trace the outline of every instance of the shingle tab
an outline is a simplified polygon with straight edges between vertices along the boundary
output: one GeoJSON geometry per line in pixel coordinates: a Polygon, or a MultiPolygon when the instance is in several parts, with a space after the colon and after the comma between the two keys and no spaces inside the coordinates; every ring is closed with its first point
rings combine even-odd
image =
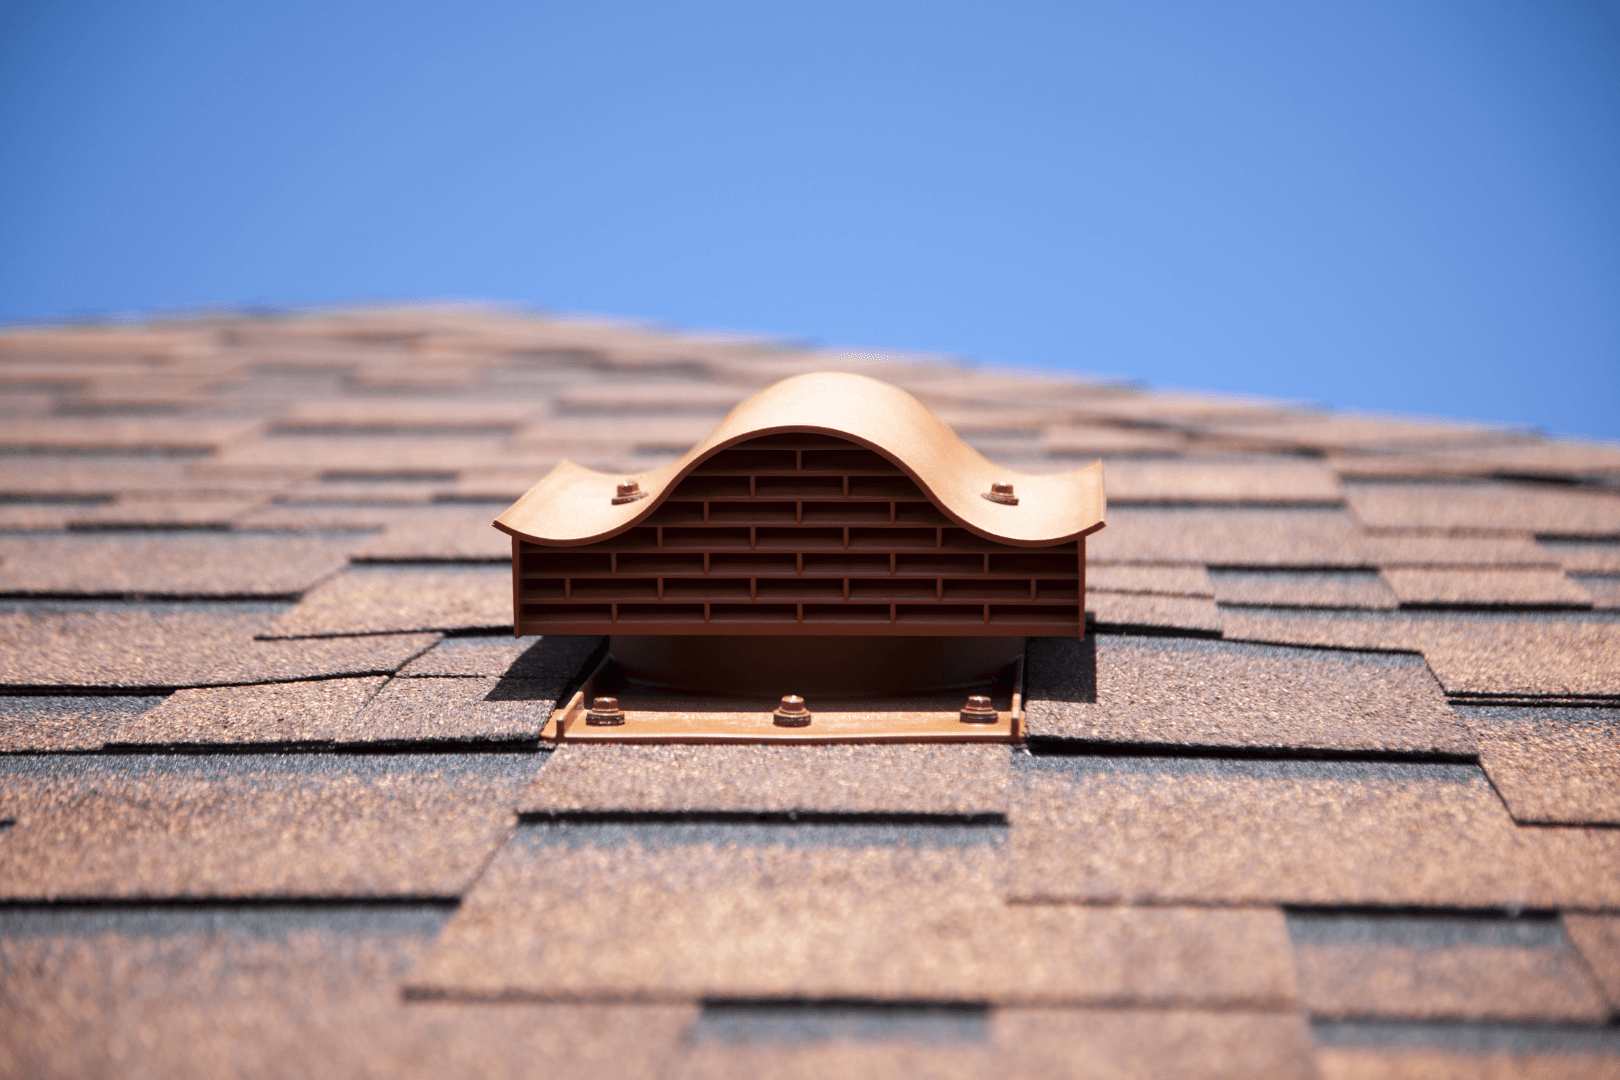
{"type": "Polygon", "coordinates": [[[1608,1006],[1556,919],[1449,915],[1296,913],[1289,916],[1303,1005],[1315,1016],[1602,1022],[1608,1018],[1608,1006]]]}
{"type": "Polygon", "coordinates": [[[133,745],[225,745],[360,741],[355,719],[386,681],[385,677],[343,678],[230,687],[181,689],[168,697],[160,706],[124,724],[109,741],[133,745]]]}
{"type": "Polygon", "coordinates": [[[601,637],[551,635],[540,637],[515,638],[508,635],[468,635],[447,637],[400,669],[401,677],[464,677],[497,676],[515,679],[566,681],[576,676],[591,657],[605,649],[607,640],[601,637]]]}
{"type": "Polygon", "coordinates": [[[644,746],[606,744],[562,746],[554,752],[519,806],[522,812],[555,814],[589,812],[683,813],[687,812],[996,815],[1006,813],[1009,751],[1004,745],[836,745],[644,746]]]}
{"type": "Polygon", "coordinates": [[[1094,591],[1087,589],[1086,608],[1088,619],[1100,627],[1112,630],[1173,630],[1205,636],[1217,636],[1221,631],[1222,621],[1211,598],[1094,591]]]}
{"type": "Polygon", "coordinates": [[[1295,611],[1233,608],[1222,611],[1223,633],[1229,639],[1340,648],[1420,651],[1448,694],[1516,697],[1609,697],[1620,695],[1620,623],[1609,618],[1548,615],[1439,614],[1307,613],[1295,611]]]}
{"type": "Polygon", "coordinates": [[[752,824],[553,824],[522,827],[463,902],[427,960],[410,977],[413,993],[473,998],[602,999],[782,998],[913,1001],[1137,1002],[1280,1007],[1293,997],[1283,917],[1276,910],[1045,906],[1009,907],[1001,903],[999,830],[967,826],[899,826],[752,824]]]}
{"type": "Polygon", "coordinates": [[[163,702],[164,698],[152,696],[103,695],[90,697],[74,696],[0,696],[0,753],[78,750],[100,750],[122,725],[163,702]]]}
{"type": "Polygon", "coordinates": [[[1260,459],[1234,462],[1177,460],[1118,461],[1109,465],[1106,472],[1109,501],[1113,505],[1136,503],[1341,504],[1344,497],[1336,474],[1317,462],[1260,459]]]}
{"type": "Polygon", "coordinates": [[[1380,575],[1403,606],[1442,607],[1479,607],[1588,608],[1592,606],[1592,597],[1557,568],[1493,569],[1433,568],[1385,568],[1380,575]]]}
{"type": "Polygon", "coordinates": [[[1407,483],[1386,485],[1360,484],[1350,486],[1346,497],[1353,513],[1370,527],[1385,529],[1416,529],[1532,533],[1549,535],[1614,537],[1620,534],[1620,495],[1596,491],[1574,491],[1542,486],[1507,484],[1435,484],[1407,483]]]}
{"type": "Polygon", "coordinates": [[[354,567],[319,586],[266,630],[266,637],[305,637],[454,630],[510,630],[512,623],[511,571],[507,565],[442,567],[354,567]]]}
{"type": "Polygon", "coordinates": [[[1087,587],[1089,591],[1098,591],[1212,598],[1214,594],[1209,574],[1203,566],[1119,564],[1095,564],[1088,558],[1087,575],[1087,587]]]}
{"type": "Polygon", "coordinates": [[[1566,912],[1561,919],[1567,935],[1602,989],[1613,1014],[1620,1015],[1620,915],[1566,912]]]}
{"type": "Polygon", "coordinates": [[[1111,562],[1193,563],[1225,567],[1361,568],[1408,565],[1505,566],[1545,566],[1555,561],[1528,537],[1370,534],[1341,510],[1265,508],[1163,508],[1129,507],[1110,510],[1107,527],[1088,539],[1088,558],[1111,562]]]}
{"type": "Polygon", "coordinates": [[[538,1075],[644,1080],[666,1066],[697,1010],[692,1006],[517,1005],[475,1010],[456,1005],[402,1002],[397,984],[426,953],[445,916],[442,909],[411,906],[191,906],[46,909],[10,908],[0,916],[0,1075],[51,1080],[96,1076],[212,1080],[224,1076],[387,1077],[441,1080],[517,1080],[538,1075]]]}
{"type": "Polygon", "coordinates": [[[0,835],[0,900],[268,897],[450,897],[467,888],[510,827],[512,802],[539,763],[533,754],[340,756],[255,754],[198,756],[0,757],[0,780],[18,823],[0,835]]]}
{"type": "Polygon", "coordinates": [[[843,1005],[750,1007],[761,1018],[741,1028],[698,1019],[670,1076],[682,1080],[716,1080],[723,1077],[769,1077],[773,1080],[814,1080],[825,1077],[947,1076],[953,1080],[999,1080],[1006,1077],[1086,1076],[1146,1080],[1180,1080],[1193,1076],[1211,1080],[1318,1080],[1310,1055],[1310,1033],[1297,1014],[1240,1010],[999,1008],[987,1012],[982,1033],[970,1038],[920,1031],[891,1009],[843,1005]]]}
{"type": "Polygon", "coordinates": [[[1210,574],[1215,600],[1223,605],[1379,610],[1393,610],[1400,604],[1395,594],[1376,572],[1364,570],[1258,570],[1220,570],[1210,574]]]}
{"type": "Polygon", "coordinates": [[[1496,908],[1606,907],[1620,904],[1620,834],[1610,830],[1516,826],[1482,772],[1475,766],[1040,755],[1015,768],[1011,807],[1009,890],[1014,898],[1092,902],[1279,903],[1306,905],[1408,905],[1496,908]]]}
{"type": "Polygon", "coordinates": [[[104,533],[0,537],[0,594],[176,596],[291,596],[302,592],[346,566],[348,542],[326,538],[197,533],[184,531],[154,534],[104,533]]]}
{"type": "Polygon", "coordinates": [[[438,641],[438,634],[385,634],[288,641],[259,641],[253,635],[266,630],[284,604],[237,604],[23,602],[0,606],[0,684],[14,688],[43,687],[130,688],[223,685],[390,673],[438,641]]]}
{"type": "Polygon", "coordinates": [[[1476,707],[1461,706],[1458,710],[1475,734],[1480,746],[1480,763],[1517,821],[1543,823],[1551,822],[1620,825],[1620,708],[1522,708],[1498,706],[1476,707]]]}
{"type": "Polygon", "coordinates": [[[531,742],[538,739],[557,702],[565,679],[541,680],[491,677],[451,678],[420,677],[391,680],[356,718],[352,728],[356,741],[409,742],[531,742]]]}
{"type": "Polygon", "coordinates": [[[1095,635],[1085,640],[1031,639],[1026,658],[1026,725],[1030,738],[1142,744],[1401,751],[1427,753],[1472,754],[1474,741],[1448,708],[1440,688],[1421,661],[1409,656],[1319,651],[1161,637],[1095,635]]]}

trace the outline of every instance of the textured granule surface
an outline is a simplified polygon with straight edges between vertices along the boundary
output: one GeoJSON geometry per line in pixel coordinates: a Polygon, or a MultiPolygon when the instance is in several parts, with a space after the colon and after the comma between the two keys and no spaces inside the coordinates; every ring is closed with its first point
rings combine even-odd
{"type": "Polygon", "coordinates": [[[1293,404],[980,369],[934,356],[838,353],[482,309],[396,309],[285,317],[233,317],[0,332],[0,960],[0,1077],[1042,1077],[1155,1078],[1620,1077],[1620,600],[1620,447],[1561,442],[1489,425],[1309,412],[1293,404]],[[1103,461],[1112,511],[1087,544],[1089,634],[1025,643],[1023,741],[1009,745],[586,745],[545,743],[545,724],[606,654],[602,637],[513,637],[511,540],[489,522],[563,459],[630,477],[679,457],[741,400],[782,378],[821,369],[867,374],[907,388],[991,461],[1036,474],[1103,461]]]}

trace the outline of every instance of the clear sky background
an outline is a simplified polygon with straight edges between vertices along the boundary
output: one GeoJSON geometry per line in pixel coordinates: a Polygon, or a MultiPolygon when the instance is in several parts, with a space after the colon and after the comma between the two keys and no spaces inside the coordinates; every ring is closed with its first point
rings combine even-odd
{"type": "Polygon", "coordinates": [[[412,0],[0,0],[0,319],[19,320],[205,305],[301,305],[369,298],[476,297],[865,346],[937,350],[996,364],[1114,373],[1147,382],[1301,398],[1346,408],[1399,410],[1532,424],[1556,432],[1620,439],[1620,4],[1613,0],[1460,0],[1000,2],[416,2],[412,0]]]}

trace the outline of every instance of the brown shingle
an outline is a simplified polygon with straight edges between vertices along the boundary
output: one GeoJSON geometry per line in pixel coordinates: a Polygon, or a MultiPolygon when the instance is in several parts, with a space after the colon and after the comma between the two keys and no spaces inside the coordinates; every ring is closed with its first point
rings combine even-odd
{"type": "Polygon", "coordinates": [[[353,557],[358,560],[377,561],[510,561],[512,539],[491,525],[498,507],[435,506],[399,516],[378,535],[364,539],[354,546],[353,557]]]}
{"type": "Polygon", "coordinates": [[[1187,437],[1179,432],[1098,424],[1069,424],[1050,427],[1043,432],[1042,448],[1045,453],[1064,457],[1087,458],[1115,455],[1177,453],[1184,449],[1187,443],[1187,437]]]}
{"type": "Polygon", "coordinates": [[[962,826],[723,824],[565,824],[526,826],[498,855],[409,982],[417,993],[473,998],[602,999],[781,998],[910,1001],[1132,1002],[1283,1006],[1293,995],[1283,918],[1276,910],[1044,906],[1009,907],[1001,902],[997,829],[962,826]]]}
{"type": "Polygon", "coordinates": [[[1613,610],[1620,609],[1620,575],[1586,575],[1573,578],[1576,585],[1592,599],[1593,607],[1598,610],[1613,610]]]}
{"type": "Polygon", "coordinates": [[[181,745],[328,742],[360,741],[349,737],[355,733],[355,718],[387,680],[382,676],[230,687],[182,689],[169,696],[159,707],[125,724],[110,741],[122,744],[181,745]]]}
{"type": "Polygon", "coordinates": [[[1315,1016],[1601,1022],[1607,1019],[1609,1008],[1555,919],[1470,917],[1430,915],[1296,913],[1289,917],[1303,1005],[1315,1016]]]}
{"type": "Polygon", "coordinates": [[[267,628],[280,606],[253,604],[121,604],[39,602],[11,605],[0,613],[0,685],[12,687],[66,687],[133,688],[240,684],[390,673],[439,640],[437,634],[398,634],[291,641],[256,641],[253,636],[267,628]]]}
{"type": "Polygon", "coordinates": [[[1041,756],[1014,770],[1008,888],[1013,898],[1111,902],[1284,903],[1314,905],[1410,905],[1482,908],[1620,905],[1620,835],[1610,830],[1517,827],[1483,774],[1475,766],[1179,759],[1041,756]]]}
{"type": "Polygon", "coordinates": [[[681,1061],[669,1074],[677,1080],[747,1077],[765,1080],[819,1080],[830,1077],[870,1080],[900,1076],[960,1080],[1000,1080],[1007,1077],[1090,1077],[1128,1080],[1317,1080],[1310,1058],[1310,1031],[1295,1014],[1238,1010],[997,1008],[986,1013],[883,1009],[857,1005],[790,1005],[782,1006],[707,1007],[686,1038],[681,1061]]]}
{"type": "Polygon", "coordinates": [[[325,538],[177,532],[153,535],[114,533],[0,537],[0,592],[12,594],[177,596],[285,596],[301,593],[347,565],[346,543],[325,538]]]}
{"type": "Polygon", "coordinates": [[[252,754],[207,756],[17,757],[0,760],[17,823],[0,840],[7,871],[0,879],[0,898],[17,901],[73,898],[454,896],[468,886],[509,829],[511,801],[539,763],[530,754],[341,756],[252,754]]]}
{"type": "Polygon", "coordinates": [[[1620,623],[1595,618],[1557,615],[1439,614],[1312,613],[1239,608],[1222,611],[1223,633],[1229,639],[1356,649],[1421,652],[1449,695],[1612,697],[1620,693],[1620,623]]]}
{"type": "Polygon", "coordinates": [[[1465,707],[1458,709],[1479,741],[1481,764],[1518,822],[1552,822],[1620,825],[1620,709],[1586,709],[1486,707],[1465,707]]]}
{"type": "Polygon", "coordinates": [[[1549,565],[1553,560],[1528,537],[1463,537],[1366,534],[1344,511],[1307,509],[1158,509],[1139,507],[1110,510],[1107,527],[1088,539],[1088,558],[1111,562],[1199,563],[1211,566],[1262,567],[1358,568],[1395,565],[1549,565]]]}
{"type": "Polygon", "coordinates": [[[1620,534],[1620,495],[1593,491],[1573,491],[1539,486],[1507,484],[1437,484],[1405,483],[1388,485],[1356,484],[1347,489],[1347,501],[1354,514],[1370,527],[1381,529],[1422,529],[1473,532],[1516,532],[1548,535],[1613,537],[1620,534]]]}
{"type": "Polygon", "coordinates": [[[1220,422],[1203,425],[1201,435],[1242,449],[1297,450],[1366,450],[1432,446],[1485,446],[1518,440],[1524,436],[1501,429],[1442,420],[1421,421],[1408,417],[1344,414],[1297,414],[1286,419],[1269,419],[1248,423],[1220,422]]]}
{"type": "Polygon", "coordinates": [[[0,445],[11,449],[133,450],[209,450],[255,434],[261,425],[255,421],[189,421],[177,424],[173,419],[115,417],[79,418],[50,417],[24,420],[9,420],[0,433],[0,445]]]}
{"type": "Polygon", "coordinates": [[[1620,1014],[1620,915],[1575,913],[1569,912],[1563,915],[1562,920],[1566,933],[1601,987],[1613,1013],[1620,1014]]]}
{"type": "Polygon", "coordinates": [[[663,1069],[697,1010],[691,1006],[518,1005],[487,1009],[401,1001],[397,985],[426,952],[444,917],[440,910],[415,906],[313,906],[261,908],[192,906],[47,910],[12,909],[0,915],[0,1054],[0,1075],[48,1080],[103,1076],[208,1080],[229,1076],[292,1076],[321,1080],[370,1076],[435,1080],[518,1080],[539,1075],[644,1080],[663,1069]]]}
{"type": "Polygon", "coordinates": [[[1111,564],[1091,565],[1088,559],[1086,580],[1088,591],[1098,591],[1212,598],[1214,594],[1209,574],[1203,566],[1111,564]]]}
{"type": "Polygon", "coordinates": [[[1312,1028],[1320,1045],[1317,1062],[1322,1080],[1486,1080],[1530,1078],[1537,1080],[1614,1080],[1620,1076],[1620,1042],[1609,1028],[1593,1025],[1547,1025],[1396,1021],[1318,1022],[1312,1028]]]}
{"type": "Polygon", "coordinates": [[[1592,606],[1591,596],[1567,577],[1562,570],[1553,568],[1497,569],[1460,568],[1386,568],[1380,574],[1402,605],[1432,607],[1538,607],[1588,608],[1592,606]]]}
{"type": "Polygon", "coordinates": [[[1060,639],[1031,639],[1026,660],[1026,726],[1031,738],[1148,744],[1382,750],[1471,754],[1474,742],[1447,706],[1439,686],[1417,658],[1384,654],[1337,653],[1178,638],[1095,635],[1082,642],[1060,639]]]}
{"type": "Polygon", "coordinates": [[[1106,478],[1109,501],[1114,505],[1138,502],[1155,503],[1234,503],[1339,504],[1344,500],[1337,476],[1316,462],[1260,461],[1213,462],[1197,461],[1116,461],[1107,465],[1106,478]]]}
{"type": "Polygon", "coordinates": [[[398,673],[401,677],[458,677],[501,676],[513,679],[567,681],[579,673],[589,657],[605,645],[605,639],[598,637],[554,636],[517,638],[491,635],[447,637],[403,667],[398,673]]]}
{"type": "Polygon", "coordinates": [[[164,701],[157,696],[0,696],[0,753],[78,750],[99,750],[116,733],[120,726],[164,701]]]}
{"type": "Polygon", "coordinates": [[[424,678],[393,679],[367,706],[352,725],[352,741],[411,742],[531,742],[538,739],[557,702],[564,681],[508,678],[424,678]]]}
{"type": "Polygon", "coordinates": [[[511,570],[505,565],[441,567],[353,567],[316,588],[265,631],[268,637],[294,637],[392,633],[433,630],[496,630],[512,627],[511,570]]]}
{"type": "Polygon", "coordinates": [[[1088,589],[1086,596],[1087,615],[1097,626],[1113,630],[1172,630],[1212,636],[1218,635],[1222,624],[1213,600],[1195,597],[1149,595],[1132,593],[1094,592],[1088,589]]]}
{"type": "Polygon", "coordinates": [[[1343,476],[1383,477],[1496,476],[1529,477],[1562,480],[1578,480],[1596,477],[1611,478],[1620,472],[1620,446],[1522,439],[1500,445],[1418,454],[1375,455],[1359,454],[1329,455],[1328,462],[1343,476]]]}
{"type": "Polygon", "coordinates": [[[807,811],[824,813],[985,815],[1006,813],[1009,748],[1002,745],[916,745],[702,746],[564,745],[554,752],[519,806],[522,813],[608,812],[695,812],[774,813],[807,811]]]}
{"type": "MultiPolygon", "coordinates": [[[[1210,574],[1215,599],[1222,605],[1393,610],[1400,602],[1376,572],[1368,571],[1303,571],[1273,570],[1251,571],[1223,570],[1210,574]]],[[[1088,582],[1094,572],[1088,568],[1088,582]]]]}
{"type": "Polygon", "coordinates": [[[228,528],[270,497],[267,491],[263,496],[235,498],[201,498],[182,495],[176,497],[132,495],[115,497],[0,503],[0,527],[8,530],[131,529],[228,528]]]}
{"type": "Polygon", "coordinates": [[[1583,572],[1601,574],[1620,574],[1620,543],[1613,542],[1543,541],[1537,545],[1549,555],[1550,561],[1556,562],[1569,572],[1583,572]]]}

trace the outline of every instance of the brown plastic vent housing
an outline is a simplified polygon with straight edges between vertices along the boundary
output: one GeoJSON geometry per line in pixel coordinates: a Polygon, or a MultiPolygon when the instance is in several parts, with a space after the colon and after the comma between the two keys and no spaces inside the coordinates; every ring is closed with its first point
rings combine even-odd
{"type": "Polygon", "coordinates": [[[494,522],[513,542],[514,631],[518,636],[556,634],[670,638],[713,635],[739,642],[768,637],[881,638],[1079,636],[1084,634],[1085,537],[1105,524],[1102,464],[1052,475],[1023,474],[996,466],[978,454],[915,398],[892,385],[851,374],[817,373],[786,379],[743,401],[701,442],[675,462],[634,476],[601,473],[564,461],[494,522]]]}

